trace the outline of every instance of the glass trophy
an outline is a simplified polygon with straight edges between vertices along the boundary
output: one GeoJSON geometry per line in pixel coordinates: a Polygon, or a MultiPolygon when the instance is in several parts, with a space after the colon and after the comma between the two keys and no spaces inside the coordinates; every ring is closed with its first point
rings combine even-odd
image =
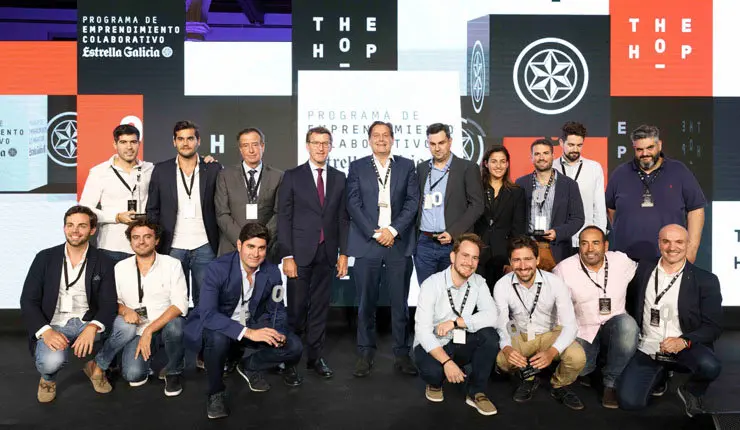
{"type": "MultiPolygon", "coordinates": [[[[281,284],[273,286],[271,298],[275,305],[277,307],[279,303],[283,301],[285,294],[285,287],[281,284]]],[[[272,328],[275,329],[276,323],[277,309],[273,314],[272,328]]],[[[285,341],[284,341],[277,346],[282,348],[285,344],[285,341]]]]}
{"type": "MultiPolygon", "coordinates": [[[[673,309],[665,303],[660,309],[660,322],[663,327],[663,339],[666,339],[667,331],[667,326],[668,322],[673,316],[673,309]]],[[[678,354],[662,352],[658,350],[655,355],[655,360],[658,362],[671,364],[678,362],[677,355],[678,354]]]]}

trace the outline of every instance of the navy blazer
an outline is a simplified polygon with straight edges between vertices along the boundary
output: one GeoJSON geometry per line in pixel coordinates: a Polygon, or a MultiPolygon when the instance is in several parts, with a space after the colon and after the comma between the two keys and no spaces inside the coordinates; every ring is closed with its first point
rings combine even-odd
{"type": "Polygon", "coordinates": [[[337,252],[346,255],[347,239],[349,224],[349,217],[346,210],[345,187],[346,178],[344,173],[330,166],[325,166],[326,177],[324,205],[320,206],[317,187],[310,166],[307,162],[285,172],[278,193],[278,211],[277,234],[282,256],[293,256],[298,266],[309,266],[314,259],[320,239],[321,230],[323,227],[326,253],[328,262],[335,263],[337,259],[337,252]]]}
{"type": "MultiPolygon", "coordinates": [[[[159,224],[163,231],[157,251],[162,254],[169,255],[177,218],[178,204],[177,182],[180,178],[175,157],[156,164],[153,170],[149,186],[146,213],[149,221],[159,224]]],[[[214,198],[218,175],[222,168],[218,162],[205,163],[200,156],[199,165],[199,185],[202,216],[209,244],[213,250],[214,254],[218,254],[219,233],[214,202],[214,198]]]]}
{"type": "MultiPolygon", "coordinates": [[[[354,160],[350,165],[347,181],[347,210],[350,216],[350,224],[347,249],[348,255],[356,257],[363,257],[371,250],[375,240],[372,236],[378,227],[379,209],[378,204],[379,182],[372,165],[373,155],[354,160]]],[[[390,179],[391,213],[391,225],[398,233],[395,239],[394,246],[399,246],[406,256],[411,256],[415,246],[415,225],[419,202],[419,187],[414,165],[412,161],[400,156],[393,156],[390,179]]]]}
{"type": "MultiPolygon", "coordinates": [[[[699,268],[687,261],[681,279],[678,301],[678,314],[682,337],[694,343],[701,343],[711,348],[720,335],[722,330],[720,321],[722,313],[722,299],[720,285],[717,276],[712,273],[699,268]]],[[[646,288],[654,288],[654,281],[652,275],[658,262],[657,260],[641,260],[639,264],[634,277],[628,288],[627,309],[634,318],[641,332],[645,302],[646,288]]]]}
{"type": "MultiPolygon", "coordinates": [[[[188,314],[184,332],[184,343],[190,349],[198,351],[202,348],[203,328],[221,333],[232,339],[237,340],[244,326],[231,318],[241,297],[242,285],[241,261],[237,250],[219,257],[209,264],[201,289],[199,305],[188,314]]],[[[282,334],[286,334],[287,320],[286,311],[282,301],[276,303],[272,299],[272,291],[274,286],[283,284],[278,266],[264,261],[256,274],[253,293],[249,302],[250,318],[247,322],[247,328],[254,329],[268,327],[273,328],[282,334]]]]}
{"type": "MultiPolygon", "coordinates": [[[[552,212],[550,219],[551,228],[556,231],[556,239],[550,245],[554,260],[558,263],[569,256],[572,245],[572,236],[579,232],[585,221],[582,199],[577,183],[571,178],[556,172],[557,176],[552,212]]],[[[527,232],[529,228],[529,223],[533,190],[532,181],[534,172],[516,179],[516,183],[525,190],[526,212],[527,216],[525,222],[527,232]]]]}
{"type": "MultiPolygon", "coordinates": [[[[29,346],[33,355],[36,343],[35,333],[45,325],[50,324],[55,312],[58,299],[63,268],[64,244],[40,251],[33,261],[25,280],[20,300],[21,313],[23,321],[29,336],[29,346]]],[[[114,276],[114,262],[108,257],[93,246],[89,245],[84,279],[89,310],[83,317],[83,321],[89,321],[96,320],[105,326],[106,330],[110,329],[117,312],[117,295],[114,276]]]]}

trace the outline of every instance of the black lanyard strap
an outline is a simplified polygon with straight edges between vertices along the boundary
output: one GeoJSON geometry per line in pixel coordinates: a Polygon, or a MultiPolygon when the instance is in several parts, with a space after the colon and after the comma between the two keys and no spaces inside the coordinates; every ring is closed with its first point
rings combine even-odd
{"type": "Polygon", "coordinates": [[[449,167],[444,171],[442,175],[438,180],[433,183],[431,183],[431,176],[433,168],[433,160],[430,160],[430,167],[428,175],[427,183],[430,184],[430,192],[432,192],[435,187],[443,180],[450,170],[449,167]]]}
{"type": "Polygon", "coordinates": [[[530,310],[527,309],[527,307],[516,287],[517,283],[514,282],[514,278],[515,274],[512,274],[512,286],[516,294],[523,306],[526,312],[528,311],[528,315],[530,320],[532,319],[532,316],[536,308],[540,295],[542,286],[542,282],[537,282],[537,290],[533,304],[530,310]]]}
{"type": "Polygon", "coordinates": [[[450,288],[447,288],[447,292],[450,305],[452,309],[452,310],[456,316],[462,318],[462,313],[468,297],[470,290],[470,286],[468,282],[466,282],[466,291],[463,300],[461,304],[460,311],[457,311],[455,308],[452,296],[450,290],[450,288]]]}
{"type": "Polygon", "coordinates": [[[241,167],[244,179],[248,194],[249,203],[253,203],[256,202],[258,196],[258,192],[263,175],[260,173],[254,187],[250,187],[249,182],[247,178],[247,173],[242,163],[241,167]]]}
{"type": "Polygon", "coordinates": [[[194,181],[196,170],[198,167],[196,164],[196,168],[193,171],[190,181],[190,184],[189,189],[186,182],[186,178],[182,168],[179,168],[183,185],[187,194],[189,199],[191,198],[192,190],[194,186],[194,181]]]}
{"type": "Polygon", "coordinates": [[[644,187],[645,194],[650,194],[650,187],[655,181],[663,170],[663,166],[662,165],[651,174],[647,174],[640,168],[638,163],[637,169],[637,173],[644,187]]]}
{"type": "MultiPolygon", "coordinates": [[[[555,177],[555,170],[553,169],[550,176],[549,180],[545,188],[544,196],[541,202],[537,203],[538,209],[538,213],[541,214],[548,196],[555,177]]],[[[536,191],[537,187],[536,171],[532,175],[532,187],[533,193],[536,191]]]]}
{"type": "Polygon", "coordinates": [[[662,298],[667,292],[674,284],[678,278],[683,274],[683,269],[673,277],[669,284],[667,288],[666,288],[658,295],[658,275],[659,267],[656,267],[655,271],[654,282],[656,297],[654,304],[656,307],[662,298]]]}
{"type": "Polygon", "coordinates": [[[76,278],[70,283],[68,274],[66,254],[63,257],[63,272],[65,283],[66,289],[67,291],[78,282],[82,275],[85,269],[87,262],[87,254],[84,260],[76,278]]]}
{"type": "MultiPolygon", "coordinates": [[[[583,165],[582,159],[577,170],[574,180],[577,181],[581,172],[583,165]]],[[[564,176],[567,176],[565,169],[566,162],[562,159],[561,160],[561,169],[564,176]]]]}
{"type": "Polygon", "coordinates": [[[138,262],[137,260],[135,263],[136,264],[137,274],[138,289],[139,305],[143,304],[144,291],[142,286],[141,273],[138,262]]]}
{"type": "Polygon", "coordinates": [[[137,185],[134,185],[133,190],[128,183],[117,170],[112,165],[111,168],[121,182],[131,194],[132,198],[137,188],[137,185]]]}
{"type": "Polygon", "coordinates": [[[580,264],[583,271],[591,282],[597,287],[603,291],[605,296],[607,292],[608,274],[608,260],[606,256],[604,256],[604,271],[605,269],[604,283],[603,287],[595,281],[591,277],[582,261],[579,259],[580,264]]]}
{"type": "Polygon", "coordinates": [[[388,158],[388,167],[386,171],[385,177],[382,181],[374,159],[375,158],[371,157],[371,163],[372,165],[378,181],[384,190],[385,189],[387,185],[392,166],[392,159],[388,158]]]}

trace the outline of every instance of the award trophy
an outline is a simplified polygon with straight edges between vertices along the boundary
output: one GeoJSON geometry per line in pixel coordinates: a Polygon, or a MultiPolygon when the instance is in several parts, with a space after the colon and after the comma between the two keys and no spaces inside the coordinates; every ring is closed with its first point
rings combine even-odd
{"type": "MultiPolygon", "coordinates": [[[[539,373],[540,373],[540,369],[536,369],[529,364],[529,358],[527,358],[528,363],[526,367],[520,369],[519,372],[520,377],[522,380],[527,379],[534,376],[539,373]]],[[[509,321],[507,324],[507,329],[512,340],[515,336],[519,336],[519,332],[516,323],[513,321],[509,321]]]]}
{"type": "MultiPolygon", "coordinates": [[[[660,309],[661,324],[663,327],[663,339],[667,338],[666,337],[668,320],[673,317],[673,310],[665,303],[660,309]]],[[[666,353],[659,350],[655,354],[655,361],[668,364],[677,363],[677,354],[673,353],[666,353]]]]}
{"type": "MultiPolygon", "coordinates": [[[[273,286],[271,297],[276,307],[281,301],[282,303],[285,293],[285,287],[281,284],[273,286]]],[[[273,315],[272,329],[275,329],[276,322],[277,310],[273,315]]],[[[279,349],[285,345],[285,340],[278,345],[279,349]]]]}
{"type": "Polygon", "coordinates": [[[143,210],[141,203],[141,167],[138,167],[137,182],[137,199],[128,200],[128,210],[135,212],[132,218],[137,221],[142,220],[146,220],[146,215],[143,210]],[[141,210],[141,212],[138,211],[141,210]]]}

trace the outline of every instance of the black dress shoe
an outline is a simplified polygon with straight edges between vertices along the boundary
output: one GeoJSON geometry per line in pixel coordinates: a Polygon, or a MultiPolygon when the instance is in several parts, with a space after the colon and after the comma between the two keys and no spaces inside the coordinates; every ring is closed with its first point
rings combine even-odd
{"type": "Polygon", "coordinates": [[[297,387],[301,385],[303,381],[302,376],[298,372],[295,366],[290,366],[286,368],[283,374],[283,380],[286,385],[290,387],[297,387]]]}
{"type": "Polygon", "coordinates": [[[223,391],[209,396],[207,404],[207,414],[208,418],[212,419],[223,418],[229,416],[229,409],[226,403],[225,398],[225,392],[223,391]]]}
{"type": "Polygon", "coordinates": [[[307,362],[307,369],[313,370],[320,376],[324,378],[328,379],[332,377],[334,372],[328,365],[324,358],[319,358],[319,359],[312,361],[307,362]]]}
{"type": "Polygon", "coordinates": [[[412,362],[409,356],[400,356],[395,358],[394,367],[398,370],[404,374],[412,376],[418,375],[418,371],[416,367],[412,362]]]}
{"type": "Polygon", "coordinates": [[[567,385],[563,387],[551,389],[551,396],[559,402],[563,404],[569,408],[573,410],[581,410],[585,408],[581,401],[578,397],[567,385]]]}
{"type": "Polygon", "coordinates": [[[374,363],[371,358],[362,356],[358,358],[355,367],[353,374],[356,377],[364,377],[368,376],[371,372],[372,367],[374,363]]]}

